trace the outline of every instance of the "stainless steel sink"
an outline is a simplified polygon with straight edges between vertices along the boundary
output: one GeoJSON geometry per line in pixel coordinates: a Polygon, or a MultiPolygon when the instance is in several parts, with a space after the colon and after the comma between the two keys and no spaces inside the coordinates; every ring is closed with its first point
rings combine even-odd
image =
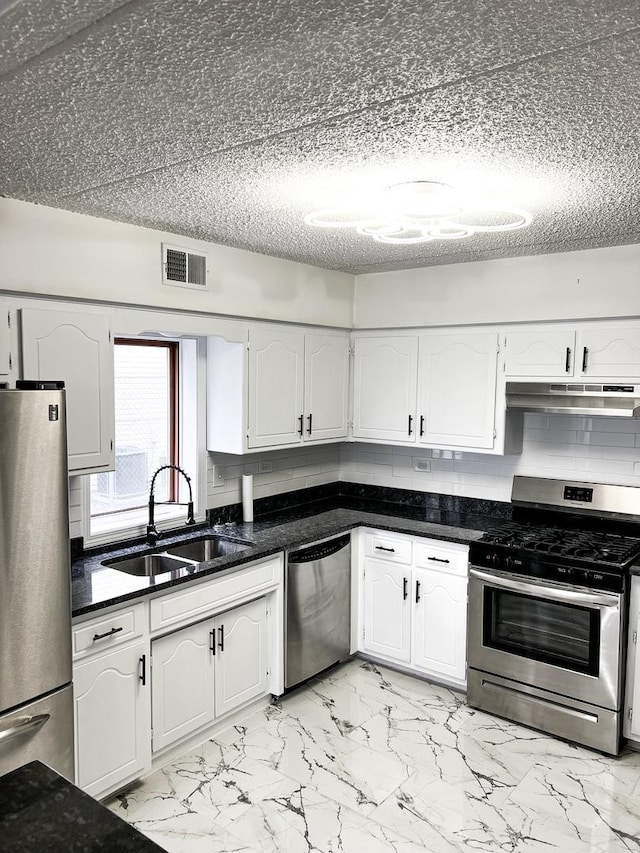
{"type": "Polygon", "coordinates": [[[154,553],[139,555],[132,557],[103,561],[103,565],[115,570],[121,571],[131,575],[143,577],[155,577],[161,574],[171,573],[173,577],[179,577],[193,572],[196,567],[191,563],[163,554],[154,553]]]}
{"type": "Polygon", "coordinates": [[[234,540],[221,536],[212,535],[196,538],[184,543],[166,548],[166,553],[198,562],[203,562],[243,551],[251,547],[251,543],[234,540]]]}

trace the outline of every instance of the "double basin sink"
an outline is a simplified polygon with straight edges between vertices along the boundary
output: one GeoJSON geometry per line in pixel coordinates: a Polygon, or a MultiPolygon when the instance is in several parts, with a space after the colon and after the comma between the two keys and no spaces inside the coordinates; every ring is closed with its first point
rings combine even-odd
{"type": "Polygon", "coordinates": [[[135,576],[154,578],[159,575],[170,573],[173,578],[194,573],[198,564],[241,552],[251,547],[253,543],[217,535],[208,535],[191,539],[185,542],[168,546],[161,552],[143,553],[133,556],[117,558],[103,561],[104,566],[135,576]]]}

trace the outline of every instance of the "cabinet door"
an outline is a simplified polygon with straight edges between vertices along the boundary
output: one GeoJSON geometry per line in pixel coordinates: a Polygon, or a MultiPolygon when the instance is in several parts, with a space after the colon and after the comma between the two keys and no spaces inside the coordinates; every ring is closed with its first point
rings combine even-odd
{"type": "Polygon", "coordinates": [[[427,672],[463,683],[466,678],[466,608],[467,576],[450,575],[440,571],[425,569],[414,569],[413,602],[414,600],[412,658],[413,665],[427,672]]]}
{"type": "Polygon", "coordinates": [[[77,473],[98,468],[113,468],[114,403],[113,352],[108,318],[101,315],[57,311],[22,309],[22,337],[23,375],[24,379],[64,380],[66,389],[68,437],[69,471],[77,473]]]}
{"type": "Polygon", "coordinates": [[[119,649],[74,667],[74,696],[76,747],[76,782],[86,793],[99,795],[145,773],[150,768],[150,714],[148,676],[148,665],[144,641],[119,649]],[[144,666],[146,670],[144,683],[142,679],[144,666]]]}
{"type": "Polygon", "coordinates": [[[304,441],[325,441],[331,439],[346,438],[348,430],[349,352],[349,340],[347,336],[308,334],[305,338],[305,366],[304,441]]]}
{"type": "Polygon", "coordinates": [[[215,687],[215,716],[220,716],[254,699],[269,693],[267,610],[266,600],[262,598],[236,608],[216,618],[215,623],[217,645],[215,687]]]}
{"type": "Polygon", "coordinates": [[[425,335],[420,338],[420,404],[419,441],[423,444],[465,448],[492,448],[494,444],[495,409],[498,339],[495,333],[480,334],[425,335]]]}
{"type": "Polygon", "coordinates": [[[416,439],[416,398],[418,338],[413,336],[355,337],[354,387],[354,437],[393,442],[414,443],[416,439]]]}
{"type": "Polygon", "coordinates": [[[0,376],[4,377],[9,375],[10,370],[10,316],[8,307],[0,302],[0,376]]]}
{"type": "Polygon", "coordinates": [[[258,329],[251,329],[249,341],[248,394],[248,446],[253,448],[297,444],[301,441],[301,419],[303,415],[304,351],[304,335],[299,333],[258,329]]]}
{"type": "Polygon", "coordinates": [[[214,718],[214,641],[213,622],[209,620],[180,630],[152,642],[153,673],[152,694],[153,749],[157,751],[212,722],[214,718]]]}
{"type": "Polygon", "coordinates": [[[576,351],[575,346],[575,335],[574,331],[541,330],[537,331],[523,331],[508,333],[505,354],[505,371],[508,376],[546,377],[557,378],[574,375],[576,351]]]}
{"type": "Polygon", "coordinates": [[[581,376],[619,378],[640,378],[640,326],[615,329],[589,329],[581,332],[579,338],[577,373],[579,370],[581,376]]]}
{"type": "Polygon", "coordinates": [[[410,659],[411,625],[411,602],[410,598],[411,576],[411,567],[405,567],[374,560],[364,559],[364,650],[377,656],[407,663],[410,659]]]}
{"type": "MultiPolygon", "coordinates": [[[[628,708],[625,720],[625,736],[640,742],[640,657],[637,653],[637,639],[640,634],[640,616],[636,616],[637,610],[633,610],[633,604],[638,604],[638,599],[636,595],[632,599],[632,607],[630,615],[629,669],[627,679],[627,690],[630,695],[626,702],[628,708]]],[[[639,579],[633,578],[632,583],[640,583],[639,579]]]]}

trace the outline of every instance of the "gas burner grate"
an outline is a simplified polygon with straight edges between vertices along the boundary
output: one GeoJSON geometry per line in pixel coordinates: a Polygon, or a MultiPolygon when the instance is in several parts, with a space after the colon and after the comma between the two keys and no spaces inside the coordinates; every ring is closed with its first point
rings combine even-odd
{"type": "Polygon", "coordinates": [[[480,541],[486,544],[533,552],[540,555],[557,556],[596,563],[604,563],[614,565],[624,565],[640,552],[640,537],[635,537],[589,531],[520,524],[516,522],[507,522],[497,528],[493,528],[486,532],[480,541]]]}

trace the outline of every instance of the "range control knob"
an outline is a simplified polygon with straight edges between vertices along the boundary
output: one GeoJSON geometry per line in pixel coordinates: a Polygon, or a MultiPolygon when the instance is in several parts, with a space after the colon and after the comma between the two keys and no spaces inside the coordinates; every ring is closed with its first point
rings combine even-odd
{"type": "Polygon", "coordinates": [[[508,555],[505,558],[504,564],[506,569],[508,570],[512,570],[514,566],[514,562],[512,557],[508,555]]]}

